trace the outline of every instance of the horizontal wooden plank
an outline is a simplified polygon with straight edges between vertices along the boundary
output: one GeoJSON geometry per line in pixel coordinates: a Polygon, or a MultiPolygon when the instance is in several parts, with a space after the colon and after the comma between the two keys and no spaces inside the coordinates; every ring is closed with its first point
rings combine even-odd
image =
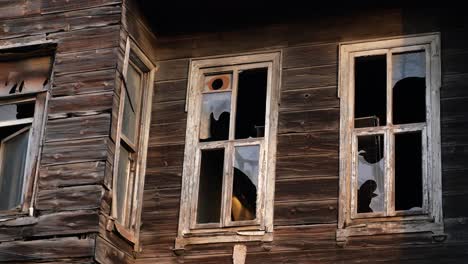
{"type": "Polygon", "coordinates": [[[458,97],[468,97],[468,88],[467,90],[468,84],[467,86],[468,78],[468,73],[464,73],[460,74],[443,74],[442,77],[442,86],[440,90],[440,93],[441,99],[453,98],[458,97]]]}
{"type": "Polygon", "coordinates": [[[442,53],[441,64],[442,62],[442,74],[445,75],[452,75],[459,74],[468,73],[468,67],[465,62],[468,58],[468,50],[464,50],[463,52],[452,52],[442,53]]]}
{"type": "Polygon", "coordinates": [[[53,40],[57,42],[57,53],[77,52],[89,50],[112,48],[118,47],[120,27],[119,25],[112,25],[114,26],[109,26],[86,29],[66,32],[53,33],[48,35],[48,39],[53,40]]]}
{"type": "Polygon", "coordinates": [[[336,64],[338,60],[338,43],[330,43],[332,44],[311,45],[285,48],[283,51],[283,61],[282,65],[283,69],[296,68],[300,68],[325,65],[336,64]]]}
{"type": "Polygon", "coordinates": [[[71,0],[64,2],[59,2],[47,0],[41,0],[41,9],[42,13],[64,12],[78,9],[82,9],[102,6],[111,5],[117,4],[123,2],[120,0],[71,0]]]}
{"type": "Polygon", "coordinates": [[[150,169],[156,169],[156,168],[160,169],[170,167],[180,167],[183,165],[184,153],[183,155],[185,145],[167,145],[165,146],[151,146],[148,148],[147,159],[147,168],[150,169]]]}
{"type": "Polygon", "coordinates": [[[28,241],[18,241],[0,244],[0,262],[10,262],[8,263],[32,260],[47,260],[64,258],[83,257],[90,257],[94,255],[94,246],[95,242],[94,238],[88,238],[82,239],[70,237],[71,238],[59,238],[28,241]]]}
{"type": "Polygon", "coordinates": [[[39,174],[39,178],[38,183],[41,190],[48,189],[55,189],[59,187],[63,187],[79,185],[85,185],[98,184],[103,182],[105,170],[105,161],[96,161],[94,162],[87,162],[66,164],[41,167],[39,174]]]}
{"type": "Polygon", "coordinates": [[[318,132],[307,133],[287,134],[279,135],[277,139],[278,143],[277,156],[280,157],[290,156],[309,155],[315,155],[319,154],[321,155],[328,154],[333,155],[338,153],[339,143],[338,131],[316,131],[318,132]]]}
{"type": "Polygon", "coordinates": [[[313,224],[336,223],[337,221],[338,202],[335,198],[331,200],[319,201],[293,202],[287,202],[275,203],[274,215],[274,226],[304,225],[307,224],[313,224]]]}
{"type": "Polygon", "coordinates": [[[466,194],[450,195],[444,195],[443,198],[443,207],[444,217],[450,218],[463,217],[468,217],[468,203],[465,201],[468,201],[468,194],[464,193],[466,194]]]}
{"type": "Polygon", "coordinates": [[[114,88],[114,84],[116,75],[116,71],[113,69],[108,70],[96,71],[89,72],[67,74],[55,77],[54,80],[54,86],[51,90],[52,95],[55,97],[62,96],[104,92],[112,91],[114,88]]]}
{"type": "Polygon", "coordinates": [[[110,114],[102,114],[98,115],[68,118],[64,119],[52,120],[48,121],[45,136],[47,142],[65,140],[82,139],[96,137],[108,136],[110,131],[110,114]]]}
{"type": "Polygon", "coordinates": [[[99,237],[96,238],[96,246],[95,257],[97,262],[100,263],[123,263],[121,264],[130,263],[134,263],[134,261],[132,257],[128,255],[121,251],[110,243],[99,236],[99,237]]]}
{"type": "Polygon", "coordinates": [[[464,168],[466,169],[456,170],[447,170],[442,172],[443,194],[446,196],[453,195],[468,194],[468,168],[464,168]]]}
{"type": "Polygon", "coordinates": [[[276,161],[276,180],[279,180],[295,178],[307,178],[327,176],[330,177],[337,177],[339,172],[338,170],[339,166],[338,153],[330,154],[329,153],[303,156],[282,157],[278,157],[276,161]]]}
{"type": "Polygon", "coordinates": [[[337,96],[337,87],[326,87],[324,88],[315,88],[287,91],[282,92],[281,97],[280,107],[279,112],[299,111],[306,111],[322,109],[331,108],[335,108],[339,107],[339,99],[337,96]]]}
{"type": "Polygon", "coordinates": [[[40,0],[3,0],[0,4],[0,19],[12,18],[17,17],[22,17],[40,14],[41,9],[40,0]]]}
{"type": "Polygon", "coordinates": [[[145,188],[150,189],[155,188],[153,187],[167,188],[180,187],[182,183],[182,175],[183,167],[165,167],[163,168],[154,168],[156,169],[149,168],[146,170],[145,183],[145,188]]]}
{"type": "Polygon", "coordinates": [[[280,202],[313,201],[336,199],[338,198],[338,187],[339,181],[338,176],[334,178],[322,178],[300,179],[291,179],[279,181],[276,181],[275,188],[275,203],[280,202]]]}
{"type": "Polygon", "coordinates": [[[100,49],[91,51],[87,51],[72,53],[58,53],[56,56],[54,71],[54,75],[59,76],[64,74],[73,73],[83,72],[88,71],[95,71],[114,68],[116,67],[117,59],[117,48],[111,48],[109,49],[100,49]]]}
{"type": "Polygon", "coordinates": [[[340,111],[337,107],[333,109],[326,109],[310,111],[298,112],[286,112],[288,113],[281,112],[279,113],[278,122],[278,134],[295,133],[305,133],[314,131],[333,130],[339,130],[340,116],[340,111]]]}
{"type": "Polygon", "coordinates": [[[332,65],[313,67],[295,69],[283,70],[282,81],[282,91],[305,88],[313,88],[320,87],[337,86],[338,66],[334,64],[332,65]]]}
{"type": "Polygon", "coordinates": [[[451,145],[447,146],[443,146],[442,149],[442,168],[444,171],[449,170],[463,170],[468,168],[468,165],[466,161],[468,160],[468,145],[451,145]]]}
{"type": "Polygon", "coordinates": [[[52,190],[39,190],[36,202],[36,208],[39,210],[66,211],[84,209],[98,209],[100,205],[102,196],[104,192],[103,187],[99,185],[85,185],[83,186],[66,187],[52,190]]]}
{"type": "Polygon", "coordinates": [[[176,80],[183,79],[187,79],[188,75],[189,65],[189,60],[187,59],[179,59],[177,60],[161,61],[157,63],[158,69],[158,71],[155,76],[155,81],[176,80]]]}
{"type": "Polygon", "coordinates": [[[185,112],[185,101],[172,101],[174,102],[158,103],[153,104],[152,109],[152,115],[151,124],[160,124],[175,123],[180,122],[186,119],[187,115],[185,112]]]}
{"type": "MultiPolygon", "coordinates": [[[[162,102],[176,101],[185,100],[187,91],[187,79],[171,81],[160,82],[156,82],[154,87],[155,91],[153,101],[157,103],[162,102]]],[[[158,72],[155,74],[157,75],[160,73],[158,72]]]]}
{"type": "Polygon", "coordinates": [[[96,138],[93,139],[53,142],[45,143],[43,148],[41,165],[51,165],[55,163],[76,163],[84,161],[105,160],[107,159],[107,148],[108,138],[96,138]]]}
{"type": "Polygon", "coordinates": [[[184,144],[185,140],[186,132],[186,120],[181,120],[181,122],[173,123],[159,124],[155,124],[151,125],[150,129],[149,146],[163,145],[170,144],[184,144]]]}
{"type": "Polygon", "coordinates": [[[61,97],[53,98],[49,101],[49,117],[54,118],[58,116],[60,117],[66,114],[71,114],[78,115],[99,113],[106,112],[110,113],[112,108],[112,101],[113,93],[97,93],[80,95],[66,96],[61,97]]]}

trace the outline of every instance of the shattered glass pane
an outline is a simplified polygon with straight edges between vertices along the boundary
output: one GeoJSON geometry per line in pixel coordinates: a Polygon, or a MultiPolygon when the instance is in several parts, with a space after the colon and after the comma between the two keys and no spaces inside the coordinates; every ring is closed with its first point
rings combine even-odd
{"type": "Polygon", "coordinates": [[[416,52],[412,52],[398,53],[394,54],[392,59],[393,65],[392,83],[393,87],[393,124],[403,124],[425,122],[426,120],[426,110],[425,97],[426,83],[425,75],[426,77],[425,51],[418,51],[416,52]]]}
{"type": "Polygon", "coordinates": [[[253,69],[241,71],[239,73],[236,120],[235,131],[235,137],[236,139],[263,137],[265,128],[266,100],[267,88],[268,68],[260,68],[258,69],[253,69]]]}
{"type": "Polygon", "coordinates": [[[206,141],[227,140],[229,135],[229,127],[231,107],[231,92],[223,92],[221,93],[215,93],[203,94],[202,105],[202,109],[200,121],[200,133],[199,135],[200,141],[206,141]]]}
{"type": "Polygon", "coordinates": [[[124,224],[125,219],[124,218],[125,198],[128,187],[129,172],[130,160],[129,162],[130,155],[129,151],[122,146],[121,145],[120,149],[118,169],[117,182],[117,191],[116,189],[117,196],[117,218],[120,222],[124,224]]]}
{"type": "Polygon", "coordinates": [[[0,105],[0,121],[9,121],[16,120],[24,118],[31,118],[34,116],[35,102],[33,101],[34,102],[29,102],[13,104],[0,105]]]}
{"type": "Polygon", "coordinates": [[[136,119],[137,112],[140,106],[141,96],[141,75],[130,63],[129,65],[127,75],[127,86],[124,92],[124,104],[122,124],[122,133],[129,139],[135,144],[136,124],[137,120],[136,119]]]}
{"type": "Polygon", "coordinates": [[[12,61],[0,61],[0,96],[14,94],[41,91],[48,84],[52,65],[52,57],[48,56],[44,57],[37,57],[12,61]]]}
{"type": "Polygon", "coordinates": [[[260,147],[257,145],[253,146],[240,146],[235,148],[234,173],[231,216],[232,221],[252,220],[256,218],[257,193],[258,185],[259,163],[259,153],[260,147]]]}
{"type": "Polygon", "coordinates": [[[9,127],[1,128],[1,132],[0,155],[2,158],[0,170],[0,210],[6,210],[13,209],[21,204],[22,202],[24,179],[25,168],[27,157],[27,153],[29,142],[29,137],[30,131],[29,127],[17,126],[9,127]]]}
{"type": "Polygon", "coordinates": [[[214,75],[206,76],[205,79],[204,91],[206,92],[215,91],[220,91],[229,90],[231,89],[232,81],[232,74],[217,74],[219,75],[214,75]]]}
{"type": "Polygon", "coordinates": [[[387,74],[386,55],[374,55],[376,56],[355,57],[355,127],[381,126],[386,124],[386,83],[387,74]],[[367,121],[362,122],[363,119],[367,121]]]}
{"type": "Polygon", "coordinates": [[[422,140],[421,131],[416,132],[402,133],[395,134],[395,208],[397,211],[404,210],[421,210],[422,206],[422,140]]]}
{"type": "Polygon", "coordinates": [[[201,160],[198,195],[197,218],[197,223],[219,223],[220,219],[222,189],[224,160],[224,149],[214,149],[210,150],[201,150],[201,160]]]}
{"type": "Polygon", "coordinates": [[[384,181],[385,173],[385,163],[383,146],[384,144],[384,135],[371,135],[369,136],[359,136],[358,138],[357,169],[358,188],[357,193],[358,202],[357,213],[384,212],[385,192],[385,185],[384,181]]]}

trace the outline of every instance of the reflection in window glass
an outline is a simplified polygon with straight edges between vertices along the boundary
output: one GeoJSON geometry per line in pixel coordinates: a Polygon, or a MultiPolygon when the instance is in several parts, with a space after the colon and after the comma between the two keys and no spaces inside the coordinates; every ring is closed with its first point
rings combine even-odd
{"type": "Polygon", "coordinates": [[[359,57],[355,58],[355,118],[357,119],[355,122],[355,127],[363,127],[379,125],[381,126],[386,124],[386,80],[387,76],[386,55],[377,55],[373,56],[359,57]],[[357,121],[361,119],[368,120],[364,122],[357,121]]]}
{"type": "Polygon", "coordinates": [[[259,159],[259,153],[260,147],[256,145],[254,146],[243,146],[235,148],[234,172],[231,219],[233,221],[252,220],[256,218],[257,189],[258,189],[259,159]]]}
{"type": "Polygon", "coordinates": [[[215,149],[211,150],[201,150],[201,161],[199,181],[197,216],[197,223],[219,223],[220,219],[222,186],[223,179],[224,149],[215,149]]]}
{"type": "Polygon", "coordinates": [[[0,105],[0,121],[9,121],[16,120],[24,118],[32,118],[34,115],[35,102],[28,102],[26,103],[8,104],[4,105],[0,105]]]}
{"type": "Polygon", "coordinates": [[[235,139],[240,139],[252,137],[263,137],[264,135],[265,124],[266,102],[268,68],[260,68],[258,69],[245,70],[240,72],[239,73],[236,116],[235,135],[235,139]]]}
{"type": "Polygon", "coordinates": [[[395,208],[397,211],[402,210],[420,210],[422,207],[422,140],[421,131],[405,133],[395,134],[395,208]]]}
{"type": "Polygon", "coordinates": [[[382,212],[384,211],[385,194],[384,181],[385,174],[384,143],[384,135],[371,135],[369,136],[358,136],[357,169],[358,190],[357,191],[358,206],[357,211],[359,213],[382,212]]]}
{"type": "Polygon", "coordinates": [[[229,127],[231,107],[231,92],[223,92],[221,93],[215,93],[203,94],[202,105],[202,110],[200,120],[200,141],[206,141],[227,140],[229,135],[229,127]]]}
{"type": "Polygon", "coordinates": [[[127,83],[126,92],[124,92],[124,104],[122,124],[122,133],[129,139],[135,144],[136,125],[136,121],[137,109],[139,109],[140,104],[141,92],[141,75],[130,63],[129,65],[127,75],[127,83]]]}
{"type": "Polygon", "coordinates": [[[29,127],[21,128],[23,126],[11,127],[1,128],[2,136],[0,147],[0,155],[2,158],[0,165],[0,210],[4,210],[13,209],[21,204],[22,200],[25,168],[28,148],[30,131],[29,127]]]}
{"type": "Polygon", "coordinates": [[[393,64],[392,84],[393,86],[393,124],[402,124],[424,122],[426,121],[426,110],[425,97],[426,83],[425,75],[426,77],[425,52],[423,51],[419,51],[415,52],[410,52],[393,54],[392,60],[393,64]]]}
{"type": "Polygon", "coordinates": [[[120,149],[118,169],[117,182],[117,191],[116,189],[117,197],[117,217],[120,222],[123,223],[125,222],[124,216],[125,200],[126,193],[128,188],[129,169],[130,161],[129,163],[130,153],[121,145],[120,149]]]}

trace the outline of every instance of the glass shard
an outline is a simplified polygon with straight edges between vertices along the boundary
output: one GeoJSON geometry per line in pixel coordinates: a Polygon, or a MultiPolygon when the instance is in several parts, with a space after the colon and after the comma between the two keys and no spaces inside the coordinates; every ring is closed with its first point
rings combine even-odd
{"type": "Polygon", "coordinates": [[[197,216],[197,223],[203,224],[204,223],[219,223],[220,219],[222,186],[223,181],[224,153],[224,149],[214,149],[210,150],[201,150],[201,161],[199,181],[197,216]]]}
{"type": "Polygon", "coordinates": [[[403,124],[425,122],[426,120],[426,109],[425,98],[426,83],[425,75],[426,77],[425,52],[423,51],[419,51],[415,52],[410,52],[393,54],[392,60],[393,68],[392,80],[393,90],[393,124],[403,124]]]}
{"type": "Polygon", "coordinates": [[[259,68],[257,69],[252,69],[239,72],[236,118],[235,127],[235,138],[240,139],[252,137],[252,138],[264,136],[265,124],[266,102],[267,87],[268,69],[266,68],[259,68]]]}
{"type": "Polygon", "coordinates": [[[9,121],[16,120],[24,118],[31,118],[34,116],[35,102],[25,102],[27,103],[8,104],[4,105],[0,105],[0,121],[9,121]]]}
{"type": "Polygon", "coordinates": [[[253,146],[241,146],[235,148],[234,171],[232,203],[231,217],[232,221],[252,220],[256,218],[257,196],[258,183],[259,165],[259,155],[260,147],[257,145],[253,146]]]}
{"type": "Polygon", "coordinates": [[[1,129],[1,135],[2,137],[0,145],[0,154],[2,158],[0,165],[0,210],[6,210],[13,209],[21,204],[22,202],[25,168],[26,164],[30,130],[29,127],[16,126],[14,127],[6,127],[1,129]]]}
{"type": "Polygon", "coordinates": [[[358,136],[357,168],[358,181],[357,200],[358,205],[357,209],[357,213],[383,212],[385,208],[384,206],[385,200],[385,183],[384,179],[385,175],[385,163],[383,145],[384,147],[384,135],[367,135],[365,136],[358,136]]]}
{"type": "Polygon", "coordinates": [[[224,92],[220,93],[215,93],[203,94],[202,105],[202,109],[200,121],[200,132],[199,136],[200,140],[204,142],[206,141],[227,140],[229,136],[229,127],[231,107],[231,92],[224,92]]]}
{"type": "Polygon", "coordinates": [[[203,90],[206,92],[214,91],[218,91],[231,90],[232,80],[232,74],[217,74],[219,75],[215,75],[205,76],[205,85],[203,90]]]}
{"type": "Polygon", "coordinates": [[[421,131],[416,132],[402,133],[395,134],[395,208],[397,211],[406,210],[421,210],[422,206],[422,140],[421,131]]]}
{"type": "Polygon", "coordinates": [[[387,76],[386,55],[374,55],[376,56],[355,57],[355,127],[381,126],[386,124],[386,80],[387,76]]]}

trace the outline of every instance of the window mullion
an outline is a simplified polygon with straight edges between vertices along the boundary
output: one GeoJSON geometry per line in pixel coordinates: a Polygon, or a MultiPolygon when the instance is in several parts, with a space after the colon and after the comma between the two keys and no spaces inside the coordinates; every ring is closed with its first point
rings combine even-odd
{"type": "Polygon", "coordinates": [[[229,140],[234,140],[235,138],[235,124],[237,108],[237,104],[238,84],[238,80],[239,72],[237,68],[234,68],[233,71],[232,81],[231,96],[231,109],[230,120],[229,129],[230,127],[229,134],[229,140]]]}
{"type": "Polygon", "coordinates": [[[221,207],[221,227],[227,226],[230,221],[231,203],[232,192],[233,184],[233,158],[234,142],[231,141],[226,144],[225,151],[224,167],[223,180],[222,200],[221,207]]]}
{"type": "Polygon", "coordinates": [[[386,160],[385,164],[386,172],[385,183],[386,201],[385,206],[386,204],[386,212],[387,216],[395,216],[395,190],[394,183],[395,185],[394,178],[395,174],[394,170],[395,160],[394,135],[394,131],[391,128],[386,131],[385,136],[384,142],[385,152],[385,160],[386,160]]]}

